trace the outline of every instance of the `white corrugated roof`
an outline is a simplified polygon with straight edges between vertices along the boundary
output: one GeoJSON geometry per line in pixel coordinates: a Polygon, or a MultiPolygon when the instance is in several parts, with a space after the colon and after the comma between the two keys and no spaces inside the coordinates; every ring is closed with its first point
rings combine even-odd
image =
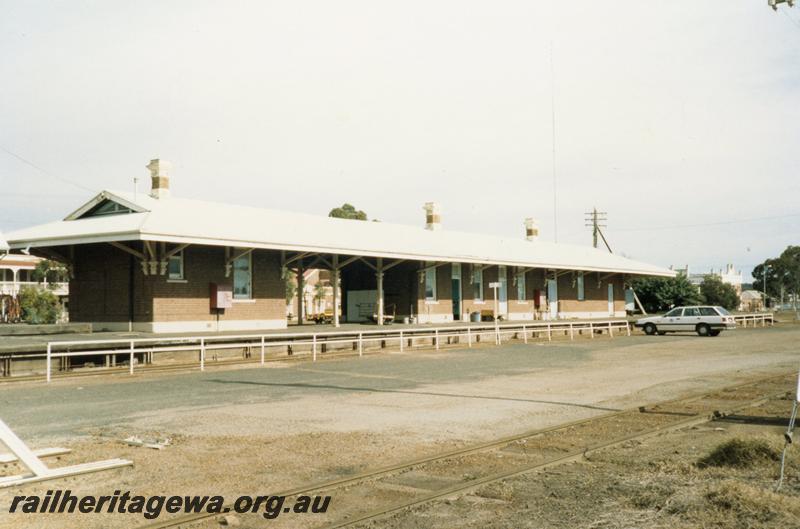
{"type": "Polygon", "coordinates": [[[671,270],[621,257],[591,247],[507,238],[444,230],[433,231],[418,227],[381,222],[367,222],[177,198],[155,199],[147,195],[110,191],[104,191],[89,203],[97,203],[99,199],[106,198],[138,206],[143,212],[60,221],[19,230],[7,235],[9,243],[13,248],[51,246],[81,243],[140,240],[318,252],[431,261],[465,262],[546,268],[668,276],[676,275],[671,270]]]}

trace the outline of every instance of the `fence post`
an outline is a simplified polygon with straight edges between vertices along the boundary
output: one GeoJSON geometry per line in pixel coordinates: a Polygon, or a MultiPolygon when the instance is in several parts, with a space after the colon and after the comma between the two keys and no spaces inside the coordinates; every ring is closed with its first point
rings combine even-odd
{"type": "Polygon", "coordinates": [[[766,315],[762,315],[762,327],[765,327],[766,325],[766,315]]]}
{"type": "Polygon", "coordinates": [[[613,322],[609,321],[608,328],[608,330],[610,337],[613,337],[613,332],[612,323],[613,322]]]}
{"type": "Polygon", "coordinates": [[[363,341],[362,334],[363,333],[359,332],[358,337],[358,349],[359,357],[361,357],[363,353],[363,341]]]}
{"type": "Polygon", "coordinates": [[[205,352],[205,342],[204,338],[201,338],[200,343],[200,370],[204,372],[205,352]]]}
{"type": "Polygon", "coordinates": [[[627,336],[629,336],[630,338],[631,334],[630,323],[626,321],[626,326],[627,336]]]}
{"type": "Polygon", "coordinates": [[[49,341],[47,345],[46,368],[46,382],[49,383],[51,382],[51,359],[52,347],[49,341]]]}
{"type": "Polygon", "coordinates": [[[593,324],[590,320],[589,324],[590,334],[590,338],[593,339],[594,339],[594,335],[593,324]]]}
{"type": "Polygon", "coordinates": [[[261,339],[260,362],[262,366],[263,365],[265,364],[265,338],[262,334],[261,339]]]}
{"type": "Polygon", "coordinates": [[[523,339],[525,344],[529,343],[528,342],[527,332],[526,329],[526,325],[523,324],[523,339]]]}
{"type": "Polygon", "coordinates": [[[468,347],[471,347],[472,345],[471,331],[471,327],[469,325],[467,329],[468,347]]]}
{"type": "Polygon", "coordinates": [[[404,344],[403,331],[401,330],[399,334],[400,344],[400,352],[402,353],[404,350],[404,344]]]}
{"type": "Polygon", "coordinates": [[[570,340],[574,340],[574,332],[573,323],[570,322],[569,325],[570,340]]]}
{"type": "Polygon", "coordinates": [[[312,334],[312,348],[313,362],[316,362],[317,356],[317,341],[316,334],[312,334]]]}
{"type": "Polygon", "coordinates": [[[438,328],[436,329],[435,330],[435,339],[434,337],[435,343],[435,349],[438,350],[439,350],[439,332],[438,328]]]}
{"type": "Polygon", "coordinates": [[[551,324],[549,321],[547,324],[548,337],[548,341],[552,341],[552,335],[551,324]]]}
{"type": "Polygon", "coordinates": [[[134,352],[135,348],[133,339],[130,342],[129,367],[129,374],[133,376],[134,370],[134,363],[135,357],[134,352]]]}

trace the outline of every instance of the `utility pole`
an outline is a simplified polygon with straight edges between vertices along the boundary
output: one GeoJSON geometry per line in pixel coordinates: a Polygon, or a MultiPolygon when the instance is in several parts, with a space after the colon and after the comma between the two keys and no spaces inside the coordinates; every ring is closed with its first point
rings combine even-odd
{"type": "Polygon", "coordinates": [[[607,212],[598,212],[595,206],[591,212],[586,212],[585,225],[587,227],[591,227],[593,235],[593,247],[598,249],[598,236],[599,236],[610,253],[613,253],[603,233],[601,228],[607,227],[606,223],[607,221],[607,212]]]}

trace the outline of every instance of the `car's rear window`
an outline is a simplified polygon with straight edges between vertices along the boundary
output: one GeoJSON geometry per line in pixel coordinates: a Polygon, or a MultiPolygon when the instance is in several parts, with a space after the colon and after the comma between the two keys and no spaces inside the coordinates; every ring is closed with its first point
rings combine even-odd
{"type": "Polygon", "coordinates": [[[700,314],[697,308],[691,307],[693,308],[686,308],[684,311],[684,316],[688,317],[691,316],[699,316],[700,314]]]}
{"type": "Polygon", "coordinates": [[[672,310],[665,314],[665,316],[670,317],[680,317],[683,310],[682,308],[676,308],[672,310]]]}
{"type": "Polygon", "coordinates": [[[716,310],[721,314],[726,316],[730,315],[729,311],[722,307],[716,307],[716,310]]]}
{"type": "Polygon", "coordinates": [[[718,316],[717,312],[714,308],[710,307],[702,307],[699,309],[702,316],[718,316]]]}

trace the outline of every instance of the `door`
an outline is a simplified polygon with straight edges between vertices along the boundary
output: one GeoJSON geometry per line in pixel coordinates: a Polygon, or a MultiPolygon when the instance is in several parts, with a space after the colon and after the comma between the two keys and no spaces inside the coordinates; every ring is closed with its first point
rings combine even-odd
{"type": "Polygon", "coordinates": [[[669,331],[675,331],[682,330],[680,326],[682,317],[683,309],[681,308],[676,308],[665,314],[657,324],[657,328],[660,330],[669,331]]]}
{"type": "Polygon", "coordinates": [[[552,279],[547,279],[547,297],[549,308],[549,319],[557,319],[558,313],[558,304],[557,281],[552,279]]]}
{"type": "Polygon", "coordinates": [[[614,287],[613,283],[608,283],[608,310],[611,317],[615,316],[614,301],[614,287]]]}
{"type": "Polygon", "coordinates": [[[500,284],[498,291],[498,316],[508,320],[508,300],[507,277],[507,270],[505,266],[500,266],[498,269],[498,280],[500,284]]]}
{"type": "Polygon", "coordinates": [[[452,308],[454,321],[461,321],[462,317],[461,300],[461,268],[460,263],[454,263],[452,266],[452,308]]]}
{"type": "Polygon", "coordinates": [[[694,331],[698,323],[702,321],[701,315],[699,309],[695,307],[690,307],[684,309],[683,315],[680,322],[680,330],[685,331],[694,331]]]}

